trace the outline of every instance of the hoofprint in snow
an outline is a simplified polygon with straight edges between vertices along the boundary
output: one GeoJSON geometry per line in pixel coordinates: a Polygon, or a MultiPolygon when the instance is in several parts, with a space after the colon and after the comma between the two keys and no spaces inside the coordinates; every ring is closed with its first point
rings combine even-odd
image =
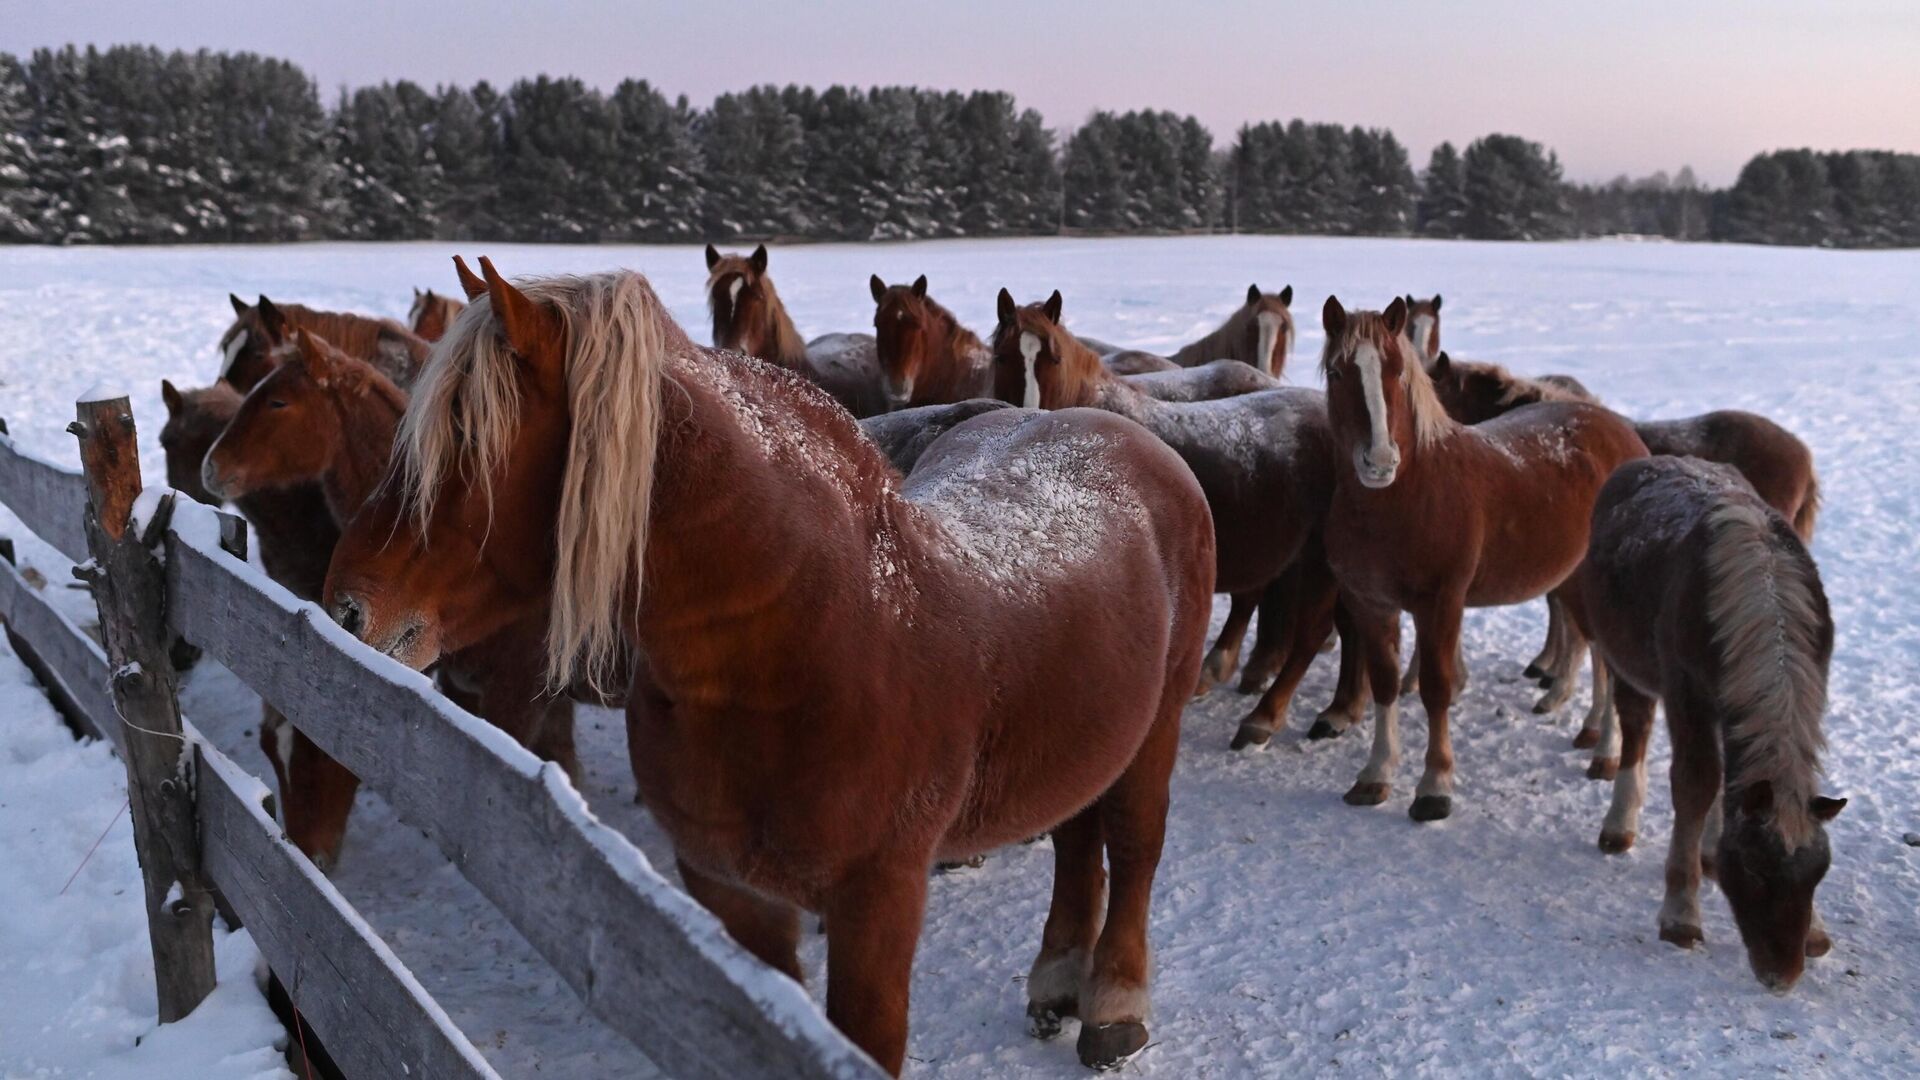
{"type": "MultiPolygon", "coordinates": [[[[1297,733],[1332,690],[1327,659],[1303,683],[1289,733],[1263,754],[1231,755],[1224,746],[1253,700],[1220,690],[1189,708],[1155,907],[1155,1041],[1129,1068],[1176,1078],[1428,1071],[1466,1074],[1891,1073],[1920,1055],[1920,851],[1901,842],[1920,821],[1920,591],[1907,571],[1920,559],[1920,447],[1909,421],[1920,400],[1920,252],[1859,253],[1615,242],[1530,245],[1240,237],[1151,240],[1043,240],[774,248],[770,268],[804,336],[871,328],[868,274],[906,281],[921,273],[968,326],[986,333],[1002,284],[1024,303],[1061,288],[1071,330],[1162,353],[1207,332],[1244,299],[1247,284],[1294,285],[1299,339],[1288,381],[1317,386],[1318,308],[1331,291],[1351,307],[1379,307],[1396,294],[1444,292],[1443,345],[1456,357],[1497,361],[1521,373],[1568,372],[1633,417],[1668,418],[1743,407],[1780,421],[1814,448],[1827,503],[1815,549],[1840,632],[1831,677],[1826,790],[1852,799],[1831,830],[1835,861],[1819,899],[1836,947],[1783,999],[1752,979],[1723,899],[1705,894],[1707,946],[1685,954],[1655,938],[1670,807],[1661,734],[1638,849],[1609,859],[1594,846],[1609,794],[1568,746],[1584,701],[1547,720],[1528,715],[1532,688],[1516,677],[1545,630],[1541,605],[1468,613],[1464,642],[1475,679],[1453,712],[1461,809],[1447,823],[1414,827],[1404,815],[1425,733],[1418,703],[1402,709],[1407,763],[1386,808],[1357,811],[1338,798],[1366,753],[1366,731],[1308,746],[1297,733]]],[[[0,411],[27,449],[71,463],[73,400],[101,380],[131,389],[147,477],[161,477],[159,379],[200,386],[217,374],[229,291],[401,316],[415,288],[451,286],[450,246],[436,244],[119,250],[0,249],[0,411]]],[[[503,1073],[594,1074],[643,1069],[424,841],[364,794],[335,880],[503,1073]]],[[[1069,1040],[1037,1044],[1024,1034],[1022,979],[1039,943],[1052,857],[1044,842],[935,880],[914,979],[910,1076],[1080,1076],[1069,1040]]],[[[705,333],[701,250],[462,245],[516,275],[629,267],[645,272],[684,326],[705,333]]],[[[668,869],[667,847],[633,799],[619,715],[582,709],[581,744],[589,804],[668,869]]],[[[258,705],[224,670],[205,662],[185,686],[188,715],[248,767],[270,776],[252,741],[258,705]]],[[[91,608],[47,548],[21,544],[69,611],[91,608]]],[[[815,996],[824,988],[819,938],[806,953],[815,996]]],[[[0,510],[0,535],[19,532],[0,510]]]]}
{"type": "Polygon", "coordinates": [[[127,814],[124,766],[105,743],[78,744],[4,638],[0,636],[0,867],[0,1077],[273,1078],[290,1077],[283,1055],[286,1031],[268,1008],[256,981],[258,953],[246,931],[214,930],[218,983],[212,995],[180,1023],[159,1026],[142,885],[127,814]]]}

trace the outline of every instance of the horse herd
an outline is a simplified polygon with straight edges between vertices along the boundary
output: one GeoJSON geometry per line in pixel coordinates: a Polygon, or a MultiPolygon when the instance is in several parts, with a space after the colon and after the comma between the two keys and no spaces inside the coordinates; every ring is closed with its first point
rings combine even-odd
{"type": "MultiPolygon", "coordinates": [[[[797,979],[801,911],[824,917],[829,1019],[894,1073],[906,1052],[908,986],[932,865],[1050,832],[1056,861],[1051,907],[1027,987],[1031,1030],[1049,1037],[1077,1017],[1079,1059],[1109,1069],[1147,1045],[1150,909],[1183,704],[1233,677],[1258,700],[1231,740],[1236,749],[1269,741],[1312,659],[1338,640],[1340,680],[1307,736],[1336,737],[1374,712],[1373,748],[1345,801],[1368,806],[1390,799],[1399,761],[1398,699],[1417,691],[1430,732],[1411,817],[1446,818],[1454,797],[1449,710],[1466,676],[1459,656],[1462,609],[1550,598],[1549,640],[1529,668],[1557,709],[1590,654],[1595,698],[1575,745],[1596,748],[1590,776],[1616,781],[1599,845],[1615,853],[1635,842],[1654,702],[1664,700],[1673,742],[1675,819],[1659,933],[1682,947],[1701,941],[1700,878],[1718,878],[1760,981],[1783,992],[1829,944],[1812,901],[1830,859],[1823,826],[1844,804],[1815,790],[1833,624],[1808,550],[1819,495],[1807,447],[1765,418],[1734,411],[1663,423],[1632,423],[1567,378],[1528,379],[1440,352],[1440,298],[1395,297],[1379,312],[1324,303],[1323,392],[1281,383],[1293,342],[1292,292],[1255,289],[1219,330],[1170,356],[1114,348],[1067,331],[1060,292],[1025,306],[1001,290],[995,329],[982,340],[928,295],[927,282],[871,283],[875,332],[802,340],[773,287],[764,246],[745,256],[706,252],[714,348],[695,345],[635,272],[513,281],[454,260],[466,302],[417,291],[410,324],[237,297],[214,384],[186,392],[164,383],[169,483],[205,502],[232,500],[253,524],[266,572],[380,652],[435,674],[446,693],[577,777],[573,702],[625,703],[638,794],[672,840],[684,884],[746,949],[797,979]],[[1204,640],[1216,592],[1230,596],[1230,615],[1210,650],[1204,640]],[[1416,658],[1400,676],[1400,613],[1416,625],[1416,658]]],[[[291,839],[324,867],[338,858],[357,780],[269,709],[260,729],[291,839]]]]}

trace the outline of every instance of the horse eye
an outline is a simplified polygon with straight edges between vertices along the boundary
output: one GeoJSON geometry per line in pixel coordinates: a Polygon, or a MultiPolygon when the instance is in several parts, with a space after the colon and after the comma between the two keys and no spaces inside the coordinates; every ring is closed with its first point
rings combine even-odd
{"type": "Polygon", "coordinates": [[[269,401],[269,406],[274,409],[283,409],[287,407],[287,403],[282,400],[274,399],[269,401]]]}

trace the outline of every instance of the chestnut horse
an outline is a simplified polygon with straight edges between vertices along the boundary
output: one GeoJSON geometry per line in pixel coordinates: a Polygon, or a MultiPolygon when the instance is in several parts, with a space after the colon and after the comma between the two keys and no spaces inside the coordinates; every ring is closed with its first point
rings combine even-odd
{"type": "Polygon", "coordinates": [[[1124,350],[1105,356],[1103,361],[1116,374],[1138,374],[1192,367],[1223,359],[1239,360],[1276,379],[1281,377],[1294,340],[1294,325],[1290,310],[1293,291],[1290,284],[1275,294],[1262,293],[1257,284],[1249,286],[1244,303],[1219,328],[1167,357],[1138,350],[1124,350]]]}
{"type": "MultiPolygon", "coordinates": [[[[1322,394],[1292,387],[1202,403],[1169,403],[1150,398],[1115,374],[1061,325],[1062,296],[1056,290],[1045,302],[1021,306],[1002,288],[994,350],[999,396],[1053,409],[1092,407],[1128,417],[1155,433],[1190,466],[1207,498],[1217,538],[1215,588],[1232,596],[1231,612],[1194,691],[1204,692],[1232,675],[1253,609],[1271,589],[1276,595],[1264,609],[1254,655],[1249,660],[1241,690],[1251,692],[1280,667],[1266,717],[1284,716],[1286,704],[1332,627],[1335,590],[1321,546],[1320,531],[1332,489],[1332,446],[1322,394]]],[[[1243,730],[1235,746],[1265,742],[1268,730],[1243,730]]]]}
{"type": "Polygon", "coordinates": [[[802,339],[767,273],[768,255],[763,244],[747,256],[723,255],[710,245],[706,246],[707,290],[715,347],[742,352],[795,371],[818,384],[858,418],[887,412],[890,404],[873,335],[829,332],[809,342],[802,339]]]}
{"type": "MultiPolygon", "coordinates": [[[[334,537],[387,472],[394,434],[407,403],[406,395],[381,373],[300,329],[295,332],[295,353],[255,386],[205,456],[201,480],[205,491],[239,500],[319,484],[334,537]]],[[[538,619],[447,660],[440,673],[450,696],[577,776],[578,768],[572,756],[571,702],[541,694],[542,674],[532,656],[545,631],[538,619]]],[[[337,862],[359,779],[295,731],[281,782],[281,801],[289,839],[324,869],[337,862]]]]}
{"type": "Polygon", "coordinates": [[[870,278],[870,290],[876,305],[874,323],[878,360],[883,373],[885,394],[891,408],[943,404],[990,396],[992,388],[991,351],[948,310],[927,295],[927,278],[922,274],[910,285],[889,286],[876,274],[870,278]]]}
{"type": "Polygon", "coordinates": [[[428,342],[438,341],[452,320],[466,306],[460,301],[430,289],[423,292],[416,287],[407,322],[415,335],[428,342]]]}
{"type": "Polygon", "coordinates": [[[1322,361],[1337,460],[1335,489],[1326,527],[1326,548],[1345,601],[1361,625],[1376,711],[1376,735],[1369,760],[1345,798],[1352,805],[1376,805],[1387,800],[1400,751],[1397,714],[1399,611],[1411,611],[1416,626],[1420,692],[1430,729],[1425,769],[1409,813],[1417,822],[1445,818],[1451,811],[1453,760],[1448,729],[1463,608],[1515,604],[1556,588],[1572,573],[1584,552],[1593,498],[1614,467],[1647,452],[1627,422],[1601,407],[1580,403],[1537,404],[1471,428],[1449,418],[1404,332],[1408,306],[1397,296],[1384,312],[1348,312],[1331,296],[1322,313],[1327,342],[1322,361]]]}
{"type": "Polygon", "coordinates": [[[1417,352],[1417,357],[1422,364],[1430,367],[1440,354],[1440,313],[1442,305],[1442,296],[1437,293],[1427,300],[1421,300],[1409,293],[1403,298],[1409,312],[1404,333],[1417,352]]]}
{"type": "Polygon", "coordinates": [[[991,411],[959,425],[928,449],[905,481],[828,395],[786,370],[690,342],[637,273],[508,282],[483,258],[486,289],[440,343],[403,422],[391,477],[349,526],[328,575],[328,611],[366,643],[416,669],[545,607],[553,613],[545,655],[551,683],[600,673],[629,647],[643,657],[627,707],[640,795],[674,844],[684,883],[750,952],[798,979],[799,909],[826,915],[829,1018],[889,1071],[899,1071],[906,1050],[909,983],[931,866],[1053,829],[1056,865],[1053,905],[1027,989],[1035,1032],[1053,1034],[1062,1015],[1080,1016],[1079,1057],[1107,1068],[1146,1045],[1149,895],[1162,843],[1180,713],[1200,668],[1212,592],[1213,536],[1204,496],[1181,461],[1138,425],[1098,412],[991,411]],[[1112,870],[1103,916],[1102,847],[1112,870]]]}
{"type": "Polygon", "coordinates": [[[251,308],[235,295],[229,294],[236,318],[219,340],[223,361],[218,378],[245,393],[278,364],[296,329],[305,328],[348,354],[373,364],[398,385],[408,386],[425,360],[430,344],[394,320],[312,309],[296,304],[275,304],[263,295],[251,308]]]}
{"type": "Polygon", "coordinates": [[[1814,907],[1814,892],[1831,862],[1825,828],[1847,801],[1818,795],[1822,725],[1834,628],[1816,565],[1795,530],[1731,468],[1690,458],[1664,456],[1628,463],[1608,480],[1594,508],[1590,550],[1577,576],[1575,611],[1610,668],[1624,736],[1623,764],[1599,843],[1604,852],[1624,852],[1634,841],[1647,775],[1646,754],[1656,700],[1664,703],[1673,749],[1671,776],[1674,822],[1659,922],[1661,939],[1689,949],[1703,939],[1698,895],[1702,876],[1716,876],[1732,910],[1755,975],[1768,989],[1784,993],[1799,979],[1807,956],[1823,956],[1832,945],[1814,907]]]}

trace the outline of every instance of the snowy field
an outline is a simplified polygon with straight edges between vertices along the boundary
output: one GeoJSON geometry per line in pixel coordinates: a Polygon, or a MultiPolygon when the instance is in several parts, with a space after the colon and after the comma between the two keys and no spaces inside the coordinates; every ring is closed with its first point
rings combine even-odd
{"type": "MultiPolygon", "coordinates": [[[[1475,679],[1454,712],[1458,784],[1450,821],[1415,827],[1405,813],[1426,737],[1420,708],[1402,710],[1407,742],[1394,800],[1367,811],[1340,802],[1366,752],[1365,731],[1308,747],[1297,733],[1331,693],[1332,658],[1323,658],[1301,689],[1290,732],[1264,753],[1232,755],[1225,744],[1252,700],[1221,690],[1189,708],[1152,928],[1157,961],[1155,1041],[1127,1068],[1164,1078],[1347,1075],[1889,1075],[1920,1064],[1920,857],[1902,836],[1920,830],[1920,540],[1920,435],[1920,252],[1853,253],[1609,242],[1535,246],[1275,237],[935,243],[774,249],[770,270],[804,334],[870,328],[869,272],[897,282],[926,272],[934,295],[984,333],[1002,284],[1024,302],[1059,287],[1074,330],[1125,345],[1172,348],[1216,326],[1255,281],[1269,291],[1293,283],[1300,336],[1288,377],[1317,386],[1318,310],[1329,291],[1351,306],[1379,307],[1397,292],[1444,293],[1443,342],[1456,357],[1498,361],[1524,373],[1569,372],[1633,417],[1664,419],[1732,406],[1769,414],[1813,446],[1827,502],[1815,548],[1840,632],[1832,671],[1827,790],[1852,800],[1832,829],[1834,866],[1818,896],[1836,944],[1787,998],[1768,995],[1752,977],[1723,899],[1705,896],[1707,946],[1684,954],[1655,936],[1669,815],[1664,734],[1655,739],[1652,788],[1637,850],[1604,858],[1594,844],[1608,795],[1568,745],[1586,695],[1557,717],[1536,718],[1518,670],[1542,640],[1541,604],[1468,614],[1465,651],[1475,679]]],[[[72,400],[104,377],[133,391],[148,478],[161,477],[159,379],[200,386],[215,374],[229,291],[403,316],[414,286],[453,289],[448,245],[140,250],[0,249],[0,413],[27,448],[73,462],[72,400]]],[[[604,1029],[422,839],[365,794],[335,879],[506,1076],[637,1075],[646,1067],[630,1047],[604,1029]]],[[[909,1076],[1081,1076],[1070,1038],[1039,1044],[1024,1034],[1022,981],[1041,934],[1052,860],[1043,843],[935,881],[915,977],[909,1076]]],[[[82,802],[15,798],[10,771],[0,801],[5,920],[43,903],[45,878],[17,878],[21,844],[59,845],[50,863],[72,866],[113,808],[111,791],[82,802]]],[[[707,335],[698,249],[467,246],[514,275],[628,266],[645,272],[697,339],[707,335]]],[[[666,867],[664,844],[633,802],[619,717],[582,710],[582,753],[591,803],[666,867]]],[[[267,775],[251,740],[258,706],[230,675],[208,662],[188,679],[187,712],[243,763],[267,775]]],[[[14,695],[0,699],[0,763],[48,756],[43,722],[14,695]]],[[[40,1024],[0,997],[0,1076],[32,1075],[40,1024]]],[[[0,970],[41,963],[54,944],[2,923],[0,970]]],[[[71,608],[79,597],[45,548],[22,545],[71,608]]],[[[99,942],[96,965],[137,977],[120,944],[99,942]]],[[[816,939],[806,957],[819,996],[824,949],[816,939]]],[[[98,747],[66,767],[111,771],[98,747]]],[[[132,860],[125,840],[102,848],[99,859],[132,860]]],[[[101,1021],[100,1039],[124,1038],[124,1023],[101,1021]]]]}

